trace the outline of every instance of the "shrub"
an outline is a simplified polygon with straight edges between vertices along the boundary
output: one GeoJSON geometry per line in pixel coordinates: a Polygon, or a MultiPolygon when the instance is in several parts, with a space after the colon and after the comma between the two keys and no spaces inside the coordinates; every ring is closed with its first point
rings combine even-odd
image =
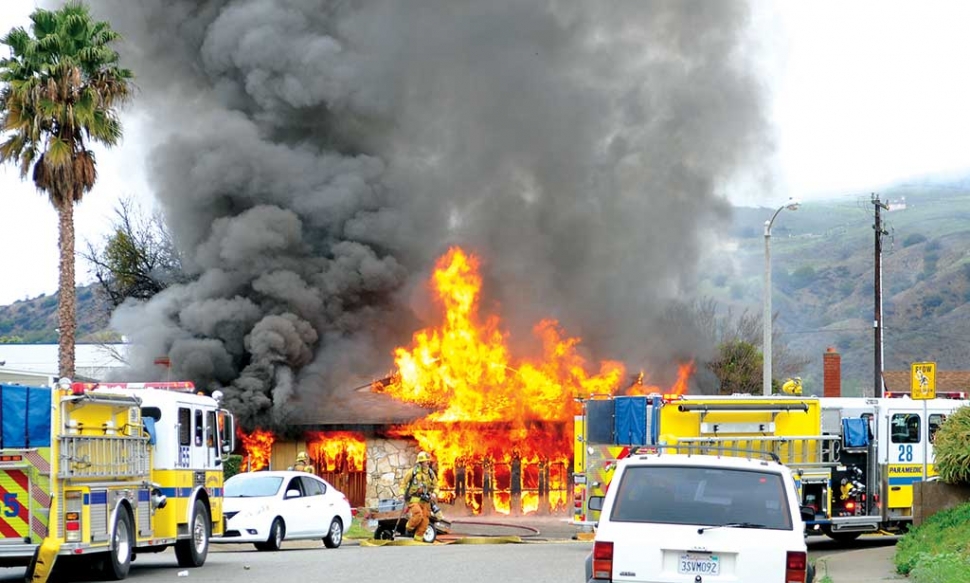
{"type": "Polygon", "coordinates": [[[240,472],[243,456],[234,454],[229,456],[223,465],[224,479],[228,479],[240,472]]]}
{"type": "MultiPolygon", "coordinates": [[[[924,569],[924,577],[931,575],[930,568],[922,565],[934,562],[939,556],[957,553],[966,556],[967,539],[970,532],[970,503],[941,511],[931,516],[918,527],[912,528],[897,542],[894,560],[898,574],[908,575],[918,568],[924,569]]],[[[942,583],[948,579],[937,579],[934,583],[942,583]]]]}
{"type": "Polygon", "coordinates": [[[970,484],[970,407],[964,406],[949,415],[936,434],[934,445],[936,468],[942,480],[950,484],[970,484]]]}

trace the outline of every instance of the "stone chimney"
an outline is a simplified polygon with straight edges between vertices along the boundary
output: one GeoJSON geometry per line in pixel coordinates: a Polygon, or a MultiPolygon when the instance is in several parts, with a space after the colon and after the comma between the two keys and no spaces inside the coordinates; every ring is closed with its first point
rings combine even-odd
{"type": "Polygon", "coordinates": [[[823,357],[823,397],[841,397],[841,357],[834,347],[828,347],[823,357]]]}

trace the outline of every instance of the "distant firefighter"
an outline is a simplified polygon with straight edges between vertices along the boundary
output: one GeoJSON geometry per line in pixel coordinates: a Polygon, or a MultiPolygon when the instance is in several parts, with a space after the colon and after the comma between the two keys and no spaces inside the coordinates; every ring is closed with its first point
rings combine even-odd
{"type": "Polygon", "coordinates": [[[799,376],[798,377],[790,378],[783,383],[782,388],[782,393],[789,395],[802,395],[802,382],[799,376]]]}

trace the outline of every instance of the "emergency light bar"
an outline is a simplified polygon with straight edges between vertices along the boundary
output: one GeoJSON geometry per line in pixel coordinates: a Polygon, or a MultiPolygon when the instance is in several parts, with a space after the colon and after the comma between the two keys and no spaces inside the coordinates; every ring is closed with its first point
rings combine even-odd
{"type": "Polygon", "coordinates": [[[194,392],[195,388],[193,382],[187,381],[180,381],[176,382],[144,382],[122,383],[71,383],[71,390],[73,394],[78,395],[97,388],[114,389],[152,389],[169,390],[183,392],[194,392]]]}

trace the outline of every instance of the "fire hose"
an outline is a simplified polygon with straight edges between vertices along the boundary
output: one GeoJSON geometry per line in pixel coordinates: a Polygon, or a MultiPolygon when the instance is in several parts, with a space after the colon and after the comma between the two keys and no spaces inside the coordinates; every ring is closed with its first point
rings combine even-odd
{"type": "MultiPolygon", "coordinates": [[[[514,544],[530,542],[522,539],[536,536],[541,533],[538,529],[530,526],[500,522],[471,520],[465,521],[452,521],[452,524],[472,525],[525,531],[527,534],[520,535],[471,533],[458,535],[452,534],[439,535],[435,542],[442,544],[514,544]]],[[[402,546],[434,544],[408,538],[390,540],[375,540],[369,539],[360,541],[361,546],[402,546]]]]}

